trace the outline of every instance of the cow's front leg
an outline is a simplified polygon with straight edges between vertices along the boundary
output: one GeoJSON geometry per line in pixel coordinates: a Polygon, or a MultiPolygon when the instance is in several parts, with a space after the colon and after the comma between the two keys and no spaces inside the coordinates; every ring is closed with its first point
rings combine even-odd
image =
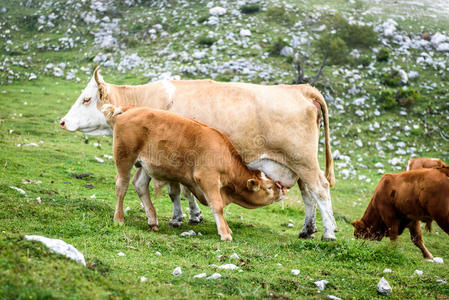
{"type": "Polygon", "coordinates": [[[433,257],[432,255],[425,246],[424,243],[420,226],[420,222],[418,221],[413,221],[409,226],[410,233],[412,242],[420,249],[422,253],[424,258],[428,259],[432,259],[433,257]]]}
{"type": "Polygon", "coordinates": [[[168,185],[168,192],[173,204],[173,214],[172,218],[169,222],[169,225],[173,227],[179,227],[182,225],[183,217],[180,194],[180,184],[171,182],[168,185]]]}
{"type": "Polygon", "coordinates": [[[192,193],[189,189],[182,185],[181,190],[183,194],[187,199],[189,203],[190,215],[189,220],[189,224],[199,224],[203,219],[203,217],[200,209],[192,193]]]}
{"type": "Polygon", "coordinates": [[[133,178],[133,184],[140,199],[144,207],[145,212],[148,222],[149,227],[156,232],[158,229],[158,221],[156,211],[150,199],[149,186],[151,179],[142,168],[137,168],[136,173],[133,178]]]}

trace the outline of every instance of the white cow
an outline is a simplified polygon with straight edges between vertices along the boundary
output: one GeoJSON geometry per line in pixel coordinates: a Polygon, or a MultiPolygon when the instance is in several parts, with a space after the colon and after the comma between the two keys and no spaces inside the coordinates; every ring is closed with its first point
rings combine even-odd
{"type": "MultiPolygon", "coordinates": [[[[137,86],[122,86],[106,83],[100,75],[97,68],[88,84],[65,117],[60,120],[61,127],[70,131],[79,131],[92,135],[111,135],[112,131],[100,109],[102,105],[108,103],[118,106],[134,105],[166,110],[198,120],[222,131],[228,136],[250,168],[261,170],[271,178],[286,187],[291,187],[298,182],[305,205],[305,223],[299,235],[303,238],[313,237],[313,233],[317,231],[315,223],[316,203],[319,206],[323,220],[324,230],[322,238],[326,240],[335,240],[335,233],[337,229],[333,215],[329,189],[335,183],[330,145],[330,138],[327,106],[320,92],[309,85],[284,85],[270,86],[241,83],[225,83],[208,80],[165,80],[137,86]],[[324,122],[326,168],[324,173],[319,169],[318,156],[319,123],[322,111],[324,122]]],[[[150,179],[146,172],[138,171],[133,180],[137,190],[147,190],[150,179]]],[[[122,223],[122,207],[116,207],[115,220],[122,223]]]]}

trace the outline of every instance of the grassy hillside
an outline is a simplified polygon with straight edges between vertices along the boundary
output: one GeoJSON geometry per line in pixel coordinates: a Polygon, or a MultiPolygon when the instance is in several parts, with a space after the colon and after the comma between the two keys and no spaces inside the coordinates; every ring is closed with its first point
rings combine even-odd
{"type": "MultiPolygon", "coordinates": [[[[251,2],[216,1],[209,8],[206,1],[0,1],[0,146],[0,294],[2,298],[226,298],[324,298],[328,295],[354,299],[378,297],[375,285],[384,275],[393,288],[393,298],[449,298],[447,263],[449,256],[448,236],[435,225],[433,233],[425,233],[424,238],[429,251],[445,260],[444,264],[426,262],[410,240],[408,231],[401,236],[398,244],[354,240],[349,222],[361,216],[382,173],[401,171],[411,156],[439,157],[449,163],[449,144],[443,137],[449,133],[448,52],[439,51],[422,37],[423,33],[449,35],[449,22],[443,1],[428,1],[422,5],[408,1],[397,1],[393,4],[364,1],[259,1],[249,9],[251,2]],[[329,104],[333,151],[335,156],[337,185],[330,191],[339,229],[336,242],[326,243],[319,240],[299,240],[297,236],[304,220],[304,208],[297,187],[289,192],[287,201],[256,210],[249,210],[230,205],[225,216],[234,234],[232,243],[220,243],[213,217],[208,207],[201,207],[205,218],[202,224],[175,229],[167,226],[171,215],[171,201],[165,195],[155,201],[160,223],[160,232],[150,232],[136,194],[131,187],[124,204],[130,207],[123,227],[113,226],[115,171],[111,156],[112,140],[108,137],[87,137],[79,133],[62,132],[57,122],[68,110],[86,84],[95,65],[102,64],[106,82],[137,84],[164,78],[208,78],[272,84],[292,82],[295,76],[291,57],[272,52],[279,45],[304,52],[310,43],[308,76],[314,75],[322,60],[315,43],[327,29],[317,31],[326,21],[326,15],[338,13],[347,20],[373,28],[377,34],[375,45],[352,52],[346,63],[326,66],[321,80],[317,83],[329,104]],[[37,234],[60,239],[72,244],[85,255],[87,267],[50,252],[41,244],[23,240],[24,234],[37,234]],[[222,274],[220,279],[212,280],[192,278],[198,273],[222,274]],[[389,18],[397,22],[393,35],[387,36],[385,23],[389,18]],[[400,69],[409,75],[406,83],[392,83],[400,69]],[[399,103],[411,94],[395,96],[404,90],[413,92],[413,103],[399,103]],[[240,270],[225,270],[215,267],[227,263],[238,265],[240,270]],[[180,233],[191,230],[202,232],[202,236],[180,237],[180,233]],[[223,15],[215,16],[208,11],[217,6],[227,9],[223,15]],[[320,292],[313,282],[324,279],[330,283],[320,292]],[[183,275],[175,278],[171,272],[180,265],[183,275]],[[81,180],[70,176],[78,173],[93,173],[81,180]],[[387,60],[379,59],[380,50],[390,53],[387,60]],[[249,29],[251,36],[241,36],[241,29],[249,29]],[[10,186],[22,188],[27,194],[22,195],[10,186]],[[416,269],[424,271],[422,276],[412,275],[416,269]],[[42,182],[25,184],[23,178],[42,182]],[[298,276],[291,274],[292,268],[301,270],[298,276]],[[235,252],[242,259],[231,259],[235,252]],[[394,272],[384,274],[385,267],[394,272]],[[149,280],[141,283],[141,275],[149,280]],[[105,159],[102,164],[95,157],[105,159]]],[[[322,231],[319,213],[318,228],[322,231]]]]}

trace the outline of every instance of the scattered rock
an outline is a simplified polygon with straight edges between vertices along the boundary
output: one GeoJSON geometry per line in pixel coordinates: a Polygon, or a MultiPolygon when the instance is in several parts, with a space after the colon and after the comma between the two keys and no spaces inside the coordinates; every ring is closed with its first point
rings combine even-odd
{"type": "Polygon", "coordinates": [[[144,276],[141,276],[140,278],[140,282],[144,282],[148,281],[148,278],[144,276]]]}
{"type": "Polygon", "coordinates": [[[89,176],[94,174],[90,173],[86,173],[76,174],[72,173],[71,176],[72,177],[77,179],[81,179],[86,177],[90,177],[89,176]]]}
{"type": "Polygon", "coordinates": [[[160,256],[161,256],[161,254],[158,250],[157,252],[156,250],[155,255],[160,256]]]}
{"type": "Polygon", "coordinates": [[[175,276],[181,276],[182,274],[182,272],[181,267],[177,267],[173,270],[172,275],[175,276]]]}
{"type": "Polygon", "coordinates": [[[207,276],[206,273],[199,273],[201,274],[194,275],[193,278],[203,278],[207,276]]]}
{"type": "Polygon", "coordinates": [[[333,300],[342,300],[342,299],[333,295],[328,295],[327,298],[333,300]]]}
{"type": "Polygon", "coordinates": [[[72,245],[65,242],[59,239],[53,239],[37,235],[25,235],[25,239],[31,241],[37,241],[41,242],[52,251],[59,254],[63,255],[77,262],[82,263],[86,267],[86,261],[85,263],[84,255],[80,252],[72,245]]]}
{"type": "Polygon", "coordinates": [[[187,232],[183,232],[179,235],[183,237],[188,236],[194,236],[197,234],[192,230],[191,230],[187,232]]]}
{"type": "Polygon", "coordinates": [[[326,280],[322,280],[318,281],[315,281],[314,283],[318,288],[318,289],[322,291],[324,290],[326,285],[329,282],[326,280]]]}
{"type": "Polygon", "coordinates": [[[120,252],[116,254],[118,255],[117,256],[123,257],[127,255],[124,254],[126,253],[120,252]]]}
{"type": "Polygon", "coordinates": [[[83,186],[85,188],[92,189],[95,187],[91,184],[87,184],[83,186]]]}
{"type": "Polygon", "coordinates": [[[427,259],[427,261],[436,263],[440,263],[443,264],[444,262],[442,258],[440,257],[435,257],[432,259],[427,259]]]}
{"type": "Polygon", "coordinates": [[[209,13],[212,15],[217,16],[221,16],[225,14],[226,14],[227,10],[225,8],[221,7],[214,7],[210,9],[209,8],[209,13]]]}
{"type": "Polygon", "coordinates": [[[415,270],[414,273],[415,274],[418,276],[422,276],[423,272],[422,270],[415,270]]]}
{"type": "Polygon", "coordinates": [[[251,31],[247,29],[241,29],[240,32],[240,36],[244,37],[248,37],[251,36],[251,31]]]}
{"type": "Polygon", "coordinates": [[[293,275],[298,276],[300,274],[300,270],[296,269],[292,269],[291,272],[293,275]]]}
{"type": "Polygon", "coordinates": [[[436,280],[436,283],[443,284],[447,283],[446,282],[446,280],[440,279],[436,280]]]}
{"type": "Polygon", "coordinates": [[[231,270],[239,269],[237,268],[239,267],[233,264],[225,264],[217,267],[220,269],[224,269],[231,270]]]}
{"type": "Polygon", "coordinates": [[[392,293],[392,289],[391,287],[384,277],[382,277],[378,283],[377,286],[377,292],[380,294],[385,296],[393,294],[392,293]]]}
{"type": "Polygon", "coordinates": [[[383,270],[383,273],[392,273],[392,270],[388,268],[387,268],[383,270]]]}
{"type": "Polygon", "coordinates": [[[236,254],[238,253],[233,253],[230,257],[231,259],[235,259],[239,260],[241,258],[236,254]]]}
{"type": "Polygon", "coordinates": [[[17,187],[11,186],[9,186],[10,188],[15,190],[19,192],[20,194],[24,195],[27,193],[22,189],[17,187]]]}
{"type": "Polygon", "coordinates": [[[214,279],[212,280],[217,279],[218,279],[222,277],[222,275],[218,273],[215,273],[210,276],[206,278],[209,279],[214,279]]]}

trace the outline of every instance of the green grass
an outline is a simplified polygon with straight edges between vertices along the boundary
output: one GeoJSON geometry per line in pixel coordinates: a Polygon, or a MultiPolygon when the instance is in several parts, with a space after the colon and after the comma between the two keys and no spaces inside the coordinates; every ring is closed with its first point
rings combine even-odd
{"type": "MultiPolygon", "coordinates": [[[[124,227],[115,227],[112,220],[115,201],[114,190],[115,168],[111,160],[99,164],[93,157],[112,153],[111,137],[90,137],[87,141],[82,134],[60,131],[57,121],[70,107],[83,85],[62,81],[56,84],[50,77],[25,85],[19,83],[4,87],[5,93],[0,93],[0,145],[0,297],[36,299],[49,298],[215,298],[219,297],[248,299],[265,297],[320,298],[330,294],[345,298],[377,298],[375,286],[381,277],[383,268],[391,268],[394,272],[385,276],[394,289],[393,298],[449,297],[448,284],[436,284],[437,278],[448,280],[447,265],[433,264],[423,260],[419,251],[411,242],[407,232],[401,236],[398,245],[391,245],[390,241],[374,242],[353,240],[350,221],[361,216],[379,177],[373,169],[364,172],[373,182],[365,184],[352,180],[337,180],[337,186],[331,190],[335,214],[340,231],[337,235],[338,241],[328,243],[320,241],[321,231],[314,240],[299,240],[297,236],[304,219],[303,205],[296,187],[290,191],[283,210],[281,202],[258,210],[247,210],[233,205],[229,206],[225,215],[233,231],[234,242],[220,242],[213,217],[207,207],[202,207],[205,220],[198,226],[185,225],[177,230],[167,225],[171,215],[171,202],[166,195],[155,201],[160,223],[160,232],[151,232],[147,227],[144,213],[134,190],[130,187],[124,204],[132,209],[126,214],[124,227]],[[23,240],[24,234],[36,234],[62,239],[72,244],[85,255],[87,267],[50,252],[43,244],[23,240]],[[208,276],[215,272],[221,273],[223,277],[217,280],[194,279],[193,275],[206,272],[208,276]],[[235,263],[243,272],[216,269],[212,264],[218,264],[235,263]],[[313,282],[322,279],[330,281],[324,292],[319,293],[313,282]],[[180,238],[180,233],[191,229],[201,232],[202,236],[180,238]],[[93,172],[91,177],[81,179],[72,178],[70,173],[82,173],[93,172]],[[173,269],[178,266],[182,267],[183,275],[179,277],[171,276],[173,269]],[[41,184],[22,184],[21,179],[41,180],[41,184]],[[21,195],[8,186],[22,187],[28,194],[21,195]],[[421,277],[412,276],[416,268],[425,272],[421,277]],[[242,258],[239,262],[228,257],[235,252],[242,258]],[[291,269],[300,269],[299,277],[291,274],[291,269]],[[141,284],[139,276],[145,276],[150,280],[141,284]],[[296,225],[292,228],[286,226],[290,219],[296,225]],[[88,183],[94,185],[93,189],[83,188],[88,183]],[[125,257],[116,256],[118,252],[125,252],[125,257]],[[24,145],[35,142],[38,147],[24,145]],[[41,197],[42,203],[38,204],[37,197],[41,197]],[[158,250],[162,256],[154,255],[158,250]]],[[[446,234],[435,235],[435,229],[433,234],[424,233],[425,242],[432,254],[448,259],[449,247],[446,234]]],[[[322,230],[319,213],[318,226],[322,230]]]]}

